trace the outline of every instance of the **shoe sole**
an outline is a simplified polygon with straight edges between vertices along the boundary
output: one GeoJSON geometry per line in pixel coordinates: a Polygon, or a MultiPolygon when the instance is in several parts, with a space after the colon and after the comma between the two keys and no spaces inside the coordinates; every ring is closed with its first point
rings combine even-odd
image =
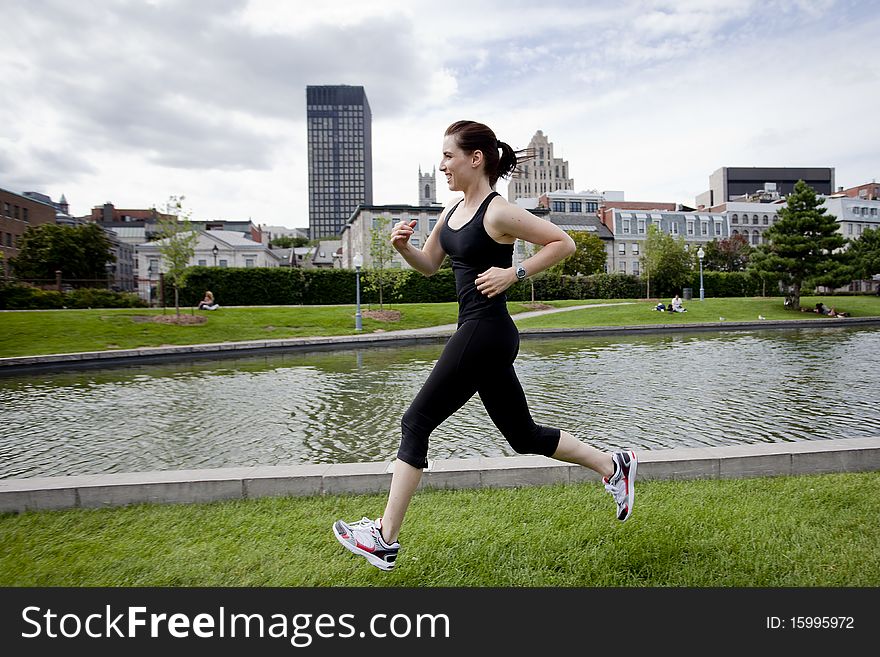
{"type": "Polygon", "coordinates": [[[341,545],[354,554],[364,557],[370,564],[386,572],[393,570],[395,564],[386,562],[373,554],[350,543],[339,534],[334,523],[333,530],[334,535],[341,545]]]}
{"type": "Polygon", "coordinates": [[[634,499],[634,485],[636,477],[638,460],[634,451],[630,450],[629,454],[631,459],[627,479],[627,486],[628,490],[627,501],[627,513],[623,518],[619,518],[620,522],[625,522],[632,514],[634,499]]]}

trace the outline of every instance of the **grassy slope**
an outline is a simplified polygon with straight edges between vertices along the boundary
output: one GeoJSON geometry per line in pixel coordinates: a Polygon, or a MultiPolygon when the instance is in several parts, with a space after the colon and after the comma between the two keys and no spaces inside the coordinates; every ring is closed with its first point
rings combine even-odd
{"type": "Polygon", "coordinates": [[[396,571],[384,574],[339,547],[330,530],[333,519],[378,515],[384,503],[384,495],[265,499],[196,505],[139,506],[115,509],[31,513],[0,516],[0,585],[5,586],[587,586],[787,587],[794,586],[880,586],[880,527],[875,518],[880,504],[880,472],[752,479],[645,482],[639,486],[635,514],[625,525],[614,520],[611,500],[599,485],[591,484],[517,489],[424,491],[415,496],[401,538],[403,547],[396,571]]]}
{"type": "MultiPolygon", "coordinates": [[[[162,311],[138,309],[110,310],[105,309],[0,313],[0,357],[19,356],[126,348],[295,337],[354,334],[354,306],[311,307],[274,307],[225,308],[208,314],[207,324],[192,326],[176,326],[137,320],[162,311]]],[[[558,307],[596,303],[601,303],[609,307],[572,311],[523,320],[519,324],[522,328],[624,325],[661,323],[676,324],[692,322],[718,321],[723,315],[728,321],[757,320],[760,314],[769,319],[818,318],[815,314],[784,311],[779,298],[736,298],[693,301],[686,304],[688,313],[676,314],[651,312],[652,302],[637,301],[631,305],[619,305],[617,300],[573,300],[550,303],[558,307]]],[[[401,311],[401,321],[390,323],[364,318],[364,331],[407,329],[455,323],[457,306],[453,303],[431,304],[394,305],[393,309],[401,311]]],[[[840,297],[835,299],[823,298],[826,303],[847,310],[855,316],[880,316],[880,297],[840,297]]],[[[510,311],[515,314],[529,309],[524,304],[510,303],[510,311]]],[[[818,298],[806,298],[804,304],[814,304],[818,298]]]]}

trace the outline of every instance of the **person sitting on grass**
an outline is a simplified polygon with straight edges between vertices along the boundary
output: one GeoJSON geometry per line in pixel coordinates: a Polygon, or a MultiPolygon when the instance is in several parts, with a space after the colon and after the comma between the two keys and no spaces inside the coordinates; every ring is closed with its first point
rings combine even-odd
{"type": "Polygon", "coordinates": [[[683,306],[682,301],[678,294],[676,294],[672,301],[670,305],[672,312],[686,312],[683,306]]]}
{"type": "Polygon", "coordinates": [[[215,303],[214,297],[211,291],[206,291],[204,299],[198,303],[198,309],[203,310],[215,310],[219,308],[219,304],[215,303]]]}

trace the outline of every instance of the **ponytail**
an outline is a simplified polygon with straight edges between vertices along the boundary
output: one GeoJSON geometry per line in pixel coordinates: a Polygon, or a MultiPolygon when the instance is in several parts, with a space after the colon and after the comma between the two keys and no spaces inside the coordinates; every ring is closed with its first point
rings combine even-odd
{"type": "Polygon", "coordinates": [[[531,159],[534,155],[528,150],[515,151],[510,145],[497,139],[493,131],[486,125],[472,121],[457,121],[448,127],[444,135],[454,135],[460,148],[466,152],[472,152],[479,150],[484,154],[485,172],[489,179],[490,186],[494,189],[499,178],[506,178],[517,170],[518,164],[524,160],[531,159]]]}

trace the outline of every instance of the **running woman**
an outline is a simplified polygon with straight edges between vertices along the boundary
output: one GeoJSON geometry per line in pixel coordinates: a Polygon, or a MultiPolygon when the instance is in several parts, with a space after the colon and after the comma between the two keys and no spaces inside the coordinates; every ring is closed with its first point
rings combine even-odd
{"type": "Polygon", "coordinates": [[[459,305],[458,326],[428,378],[402,419],[402,439],[394,466],[389,496],[382,517],[348,523],[338,519],[332,528],[341,545],[384,571],[393,570],[400,548],[398,537],[407,508],[426,468],[429,437],[434,429],[478,393],[492,421],[517,453],[543,455],[590,468],[600,474],[617,505],[617,520],[626,521],[632,513],[637,457],[633,451],[602,452],[559,429],[535,424],[513,365],[519,346],[519,333],[507,310],[505,290],[516,282],[547,269],[574,253],[574,241],[560,228],[507,201],[493,190],[499,177],[507,177],[517,168],[518,152],[499,140],[488,126],[472,121],[457,121],[445,131],[440,169],[446,176],[449,190],[462,192],[464,197],[443,213],[421,250],[409,243],[416,223],[403,221],[392,227],[391,244],[414,269],[429,277],[437,271],[447,254],[451,257],[459,305]],[[543,247],[517,267],[513,267],[513,244],[517,238],[543,247]]]}

